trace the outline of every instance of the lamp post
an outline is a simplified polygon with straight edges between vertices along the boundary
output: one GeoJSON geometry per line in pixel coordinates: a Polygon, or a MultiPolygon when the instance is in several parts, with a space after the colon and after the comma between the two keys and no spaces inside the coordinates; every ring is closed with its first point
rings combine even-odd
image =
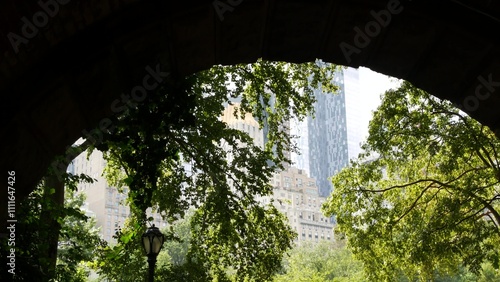
{"type": "Polygon", "coordinates": [[[149,270],[149,282],[154,282],[154,274],[157,255],[158,255],[164,242],[164,236],[157,227],[156,228],[154,224],[148,228],[142,236],[142,243],[145,251],[148,258],[149,270]]]}

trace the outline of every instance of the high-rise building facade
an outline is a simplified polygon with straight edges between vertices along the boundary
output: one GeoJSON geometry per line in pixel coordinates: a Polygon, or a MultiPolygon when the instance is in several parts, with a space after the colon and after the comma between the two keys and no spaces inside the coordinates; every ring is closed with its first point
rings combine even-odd
{"type": "Polygon", "coordinates": [[[292,228],[298,235],[296,242],[299,244],[304,241],[318,242],[320,240],[334,240],[334,235],[333,230],[334,224],[331,223],[330,219],[324,216],[321,212],[321,207],[327,198],[319,196],[318,190],[315,179],[308,177],[304,170],[293,167],[288,167],[287,169],[275,174],[271,182],[274,188],[273,195],[264,197],[259,200],[266,204],[273,198],[273,203],[278,210],[287,216],[289,223],[292,228]]]}
{"type": "Polygon", "coordinates": [[[292,135],[298,136],[297,143],[300,150],[300,154],[292,153],[292,161],[294,165],[303,170],[316,180],[320,195],[325,197],[329,195],[333,188],[329,178],[349,164],[349,160],[355,157],[361,152],[360,145],[364,137],[360,124],[368,118],[365,112],[361,108],[364,102],[359,91],[359,78],[358,69],[348,68],[337,72],[334,76],[334,82],[339,86],[338,94],[324,93],[319,89],[314,89],[314,94],[317,101],[314,106],[315,112],[315,117],[307,117],[303,122],[293,121],[291,128],[292,135]]]}
{"type": "MultiPolygon", "coordinates": [[[[262,203],[267,204],[274,198],[274,204],[280,211],[286,215],[291,226],[298,234],[297,243],[305,241],[333,240],[333,225],[328,218],[324,217],[321,212],[321,204],[327,199],[319,196],[318,190],[315,179],[308,177],[305,171],[294,167],[287,167],[284,171],[274,174],[271,184],[274,186],[273,194],[259,199],[262,203]]],[[[241,130],[247,132],[253,139],[255,145],[263,147],[265,138],[265,129],[260,129],[257,121],[249,114],[244,117],[233,117],[234,110],[238,107],[237,103],[226,107],[221,118],[229,127],[241,130]]]]}

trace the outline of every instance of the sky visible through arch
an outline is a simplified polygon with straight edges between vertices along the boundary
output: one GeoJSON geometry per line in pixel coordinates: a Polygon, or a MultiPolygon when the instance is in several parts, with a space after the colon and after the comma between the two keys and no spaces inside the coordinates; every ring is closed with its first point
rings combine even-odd
{"type": "Polygon", "coordinates": [[[398,79],[376,72],[364,67],[359,67],[359,90],[367,101],[364,102],[361,110],[367,113],[367,117],[363,121],[364,124],[362,129],[365,139],[368,135],[368,124],[371,119],[371,114],[380,104],[381,99],[381,95],[387,90],[398,87],[400,83],[398,79]]]}

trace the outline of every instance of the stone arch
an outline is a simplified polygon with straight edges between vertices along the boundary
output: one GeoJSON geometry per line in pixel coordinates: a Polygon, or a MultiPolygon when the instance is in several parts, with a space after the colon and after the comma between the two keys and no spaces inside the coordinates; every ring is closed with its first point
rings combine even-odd
{"type": "Polygon", "coordinates": [[[2,167],[4,171],[17,170],[17,196],[21,198],[33,189],[54,156],[59,155],[83,133],[98,125],[101,120],[112,113],[111,104],[139,84],[151,68],[182,76],[219,64],[248,63],[259,58],[300,62],[321,58],[326,61],[355,67],[365,66],[382,73],[405,79],[441,98],[448,99],[463,107],[475,118],[496,131],[500,130],[500,97],[495,90],[500,85],[499,38],[490,32],[499,30],[499,5],[490,1],[447,0],[437,1],[383,0],[346,1],[336,0],[225,0],[203,1],[116,0],[98,1],[56,0],[25,1],[7,0],[0,4],[1,39],[0,84],[4,107],[2,113],[2,167]]]}

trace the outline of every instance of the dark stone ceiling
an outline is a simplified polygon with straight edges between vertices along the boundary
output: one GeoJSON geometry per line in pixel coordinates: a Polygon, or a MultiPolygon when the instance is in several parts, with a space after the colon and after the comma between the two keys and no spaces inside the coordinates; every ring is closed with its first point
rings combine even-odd
{"type": "MultiPolygon", "coordinates": [[[[500,36],[499,1],[437,0],[433,1],[381,0],[266,0],[165,1],[125,0],[53,0],[29,1],[5,0],[0,3],[0,51],[0,92],[2,96],[2,152],[1,166],[3,171],[15,170],[18,200],[32,190],[56,155],[62,155],[67,147],[112,113],[113,101],[143,82],[143,78],[153,70],[182,76],[220,64],[228,64],[252,62],[259,58],[299,62],[320,58],[326,61],[354,67],[365,66],[382,73],[407,80],[437,96],[455,102],[472,116],[498,133],[500,129],[500,90],[500,36]]],[[[6,194],[0,196],[1,206],[6,206],[6,194]]]]}

